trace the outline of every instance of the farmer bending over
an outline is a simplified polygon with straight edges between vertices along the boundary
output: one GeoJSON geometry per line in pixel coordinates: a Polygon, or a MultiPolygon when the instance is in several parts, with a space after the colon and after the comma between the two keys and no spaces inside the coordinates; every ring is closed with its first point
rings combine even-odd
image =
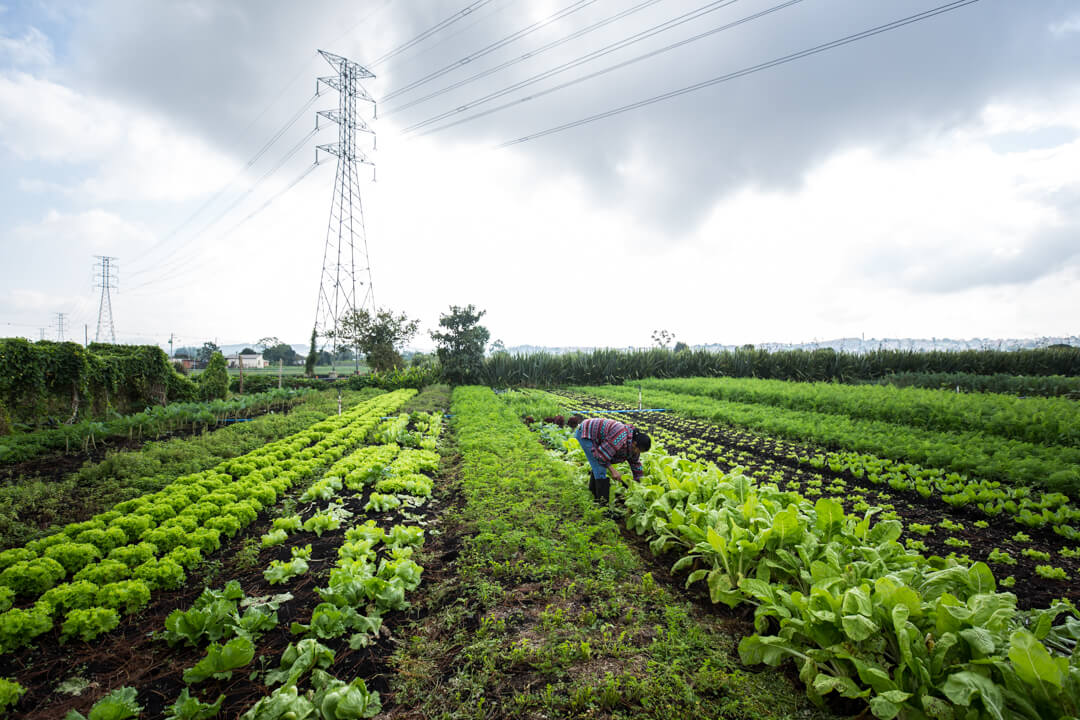
{"type": "Polygon", "coordinates": [[[591,467],[590,483],[589,488],[597,502],[606,505],[609,499],[610,483],[607,472],[617,481],[621,480],[621,474],[611,466],[624,461],[628,463],[635,480],[640,480],[643,475],[640,453],[650,449],[651,441],[648,435],[635,429],[631,426],[614,420],[599,418],[584,419],[579,414],[569,418],[568,425],[572,428],[576,428],[574,436],[581,446],[591,467]]]}

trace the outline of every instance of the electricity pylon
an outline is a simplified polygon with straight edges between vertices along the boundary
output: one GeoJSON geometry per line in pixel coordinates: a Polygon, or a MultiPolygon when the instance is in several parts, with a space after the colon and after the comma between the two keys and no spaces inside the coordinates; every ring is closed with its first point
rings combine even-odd
{"type": "Polygon", "coordinates": [[[95,342],[103,342],[102,338],[104,329],[109,343],[116,344],[114,323],[111,305],[111,289],[118,287],[118,278],[116,274],[116,258],[107,256],[96,256],[99,261],[95,267],[95,286],[100,287],[102,291],[100,300],[95,342]]]}
{"type": "Polygon", "coordinates": [[[374,131],[357,113],[357,101],[375,102],[358,81],[376,77],[367,68],[340,56],[319,49],[320,54],[337,70],[337,75],[317,78],[317,93],[323,84],[338,91],[339,97],[338,109],[319,110],[316,115],[316,128],[320,117],[338,124],[338,143],[316,146],[316,162],[319,150],[337,156],[336,175],[324,252],[315,322],[316,334],[332,339],[332,351],[335,355],[340,341],[339,328],[343,319],[355,311],[369,307],[374,314],[375,307],[359,183],[358,164],[374,165],[363,152],[356,148],[356,136],[359,131],[374,136],[374,131]],[[362,297],[357,292],[357,283],[365,286],[362,297]]]}

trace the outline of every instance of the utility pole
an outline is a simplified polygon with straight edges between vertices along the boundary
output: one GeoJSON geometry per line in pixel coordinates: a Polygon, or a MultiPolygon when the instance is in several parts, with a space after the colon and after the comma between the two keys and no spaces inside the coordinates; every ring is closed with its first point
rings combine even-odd
{"type": "Polygon", "coordinates": [[[88,324],[84,323],[84,347],[88,347],[89,343],[88,338],[88,324]]]}
{"type": "Polygon", "coordinates": [[[178,339],[180,338],[175,338],[174,333],[170,333],[169,344],[170,347],[169,356],[171,360],[174,356],[174,351],[173,349],[174,339],[178,339]]]}
{"type": "MultiPolygon", "coordinates": [[[[359,186],[358,163],[374,165],[363,152],[356,149],[356,132],[370,133],[374,137],[374,131],[357,113],[357,100],[376,103],[367,91],[359,84],[359,80],[376,77],[366,68],[334,53],[318,51],[336,71],[337,75],[317,78],[317,94],[323,83],[339,92],[339,104],[337,109],[317,111],[316,128],[321,117],[337,124],[339,128],[338,143],[316,146],[316,162],[319,150],[336,156],[338,160],[317,303],[315,326],[317,334],[332,337],[331,363],[334,374],[341,321],[356,311],[370,306],[373,315],[375,310],[371,273],[359,186]],[[366,288],[362,298],[357,295],[357,275],[366,273],[366,288]],[[362,267],[357,268],[357,254],[362,267]]],[[[360,371],[358,353],[355,358],[356,372],[360,371]]]]}
{"type": "Polygon", "coordinates": [[[64,329],[64,321],[66,313],[58,312],[57,315],[57,342],[65,342],[64,329]]]}
{"type": "Polygon", "coordinates": [[[39,328],[40,332],[40,340],[44,342],[45,338],[46,328],[42,327],[43,328],[39,328]]]}
{"type": "Polygon", "coordinates": [[[102,291],[99,303],[99,310],[95,342],[103,342],[116,343],[114,323],[111,304],[111,289],[118,287],[118,279],[115,273],[117,268],[115,257],[105,256],[96,256],[99,262],[95,265],[95,286],[100,287],[102,291]],[[103,341],[103,330],[104,336],[108,339],[103,341]]]}

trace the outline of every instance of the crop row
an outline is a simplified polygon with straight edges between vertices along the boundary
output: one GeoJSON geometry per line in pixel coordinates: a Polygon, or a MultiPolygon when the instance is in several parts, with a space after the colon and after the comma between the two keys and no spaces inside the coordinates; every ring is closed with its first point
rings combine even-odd
{"type": "MultiPolygon", "coordinates": [[[[296,712],[298,717],[332,720],[371,717],[380,711],[380,694],[368,690],[362,678],[346,683],[333,675],[332,663],[341,642],[353,650],[369,646],[379,634],[385,612],[407,608],[406,594],[419,585],[422,569],[411,557],[425,540],[422,528],[399,524],[385,530],[369,519],[346,529],[325,583],[315,591],[323,602],[301,614],[288,628],[295,639],[283,652],[260,648],[259,637],[278,625],[278,607],[295,601],[288,589],[294,578],[307,573],[313,545],[294,545],[290,550],[291,562],[273,560],[262,573],[270,585],[286,584],[285,592],[249,598],[236,580],[219,590],[206,589],[187,610],[174,610],[165,621],[165,630],[156,637],[173,648],[202,649],[202,657],[182,673],[184,685],[168,716],[172,718],[213,717],[220,713],[225,696],[205,693],[219,684],[250,665],[260,653],[281,653],[260,658],[252,679],[261,674],[266,696],[244,715],[258,720],[283,717],[283,713],[296,712]],[[311,691],[297,691],[305,676],[311,683],[311,691]]],[[[439,456],[433,449],[442,426],[441,417],[415,412],[411,419],[417,430],[404,436],[415,448],[392,444],[362,447],[335,462],[298,499],[309,519],[296,515],[278,517],[262,539],[263,547],[277,546],[301,530],[321,536],[355,515],[345,505],[356,507],[357,501],[374,483],[438,468],[439,456]],[[324,492],[331,484],[343,491],[343,480],[358,494],[351,500],[340,492],[324,492]]],[[[124,705],[126,712],[139,713],[137,688],[120,688],[101,699],[89,713],[92,718],[100,708],[124,705]]],[[[424,503],[431,490],[432,479],[422,475],[426,484],[417,495],[404,493],[388,496],[413,507],[424,503]]],[[[383,436],[411,421],[407,414],[381,422],[367,437],[383,436]]]]}
{"type": "MultiPolygon", "coordinates": [[[[1068,661],[1080,636],[1080,620],[1068,604],[1026,614],[1016,609],[1016,596],[996,590],[994,575],[983,562],[967,565],[943,558],[927,558],[907,550],[897,542],[904,528],[896,519],[873,523],[874,508],[861,517],[845,514],[839,501],[823,497],[814,504],[795,492],[783,492],[771,483],[757,484],[740,473],[725,474],[712,467],[653,451],[645,455],[645,481],[629,483],[622,498],[628,527],[647,537],[655,553],[675,552],[678,556],[672,572],[687,572],[687,586],[704,581],[713,603],[754,606],[756,633],[739,642],[740,657],[748,664],[794,661],[810,697],[819,702],[830,693],[866,701],[876,718],[954,717],[954,707],[965,717],[1038,718],[1072,716],[1080,709],[1080,669],[1068,661]]],[[[568,438],[562,447],[584,468],[584,456],[576,442],[568,438]]]]}
{"type": "Polygon", "coordinates": [[[709,397],[730,402],[765,405],[883,422],[945,432],[962,432],[973,431],[1036,444],[1080,446],[1080,405],[1073,401],[1061,398],[1018,398],[995,394],[958,394],[954,392],[885,386],[850,386],[833,383],[800,383],[775,380],[724,378],[691,378],[687,379],[648,379],[635,382],[646,389],[709,397]]]}
{"type": "Polygon", "coordinates": [[[315,475],[365,440],[384,414],[397,408],[416,392],[403,389],[374,398],[341,415],[320,422],[303,431],[223,463],[210,470],[182,476],[161,491],[117,504],[113,509],[84,522],[68,524],[60,533],[0,553],[0,604],[7,611],[0,614],[0,652],[10,652],[52,628],[54,618],[64,617],[75,632],[87,635],[90,628],[116,627],[120,612],[132,613],[147,605],[153,590],[179,587],[185,581],[187,572],[220,547],[222,535],[231,537],[255,520],[262,508],[272,505],[289,487],[315,475]],[[16,601],[22,606],[8,609],[16,601]]]}
{"type": "Polygon", "coordinates": [[[37,456],[50,450],[62,449],[67,453],[73,448],[85,451],[88,445],[109,437],[158,437],[162,434],[187,429],[195,431],[200,427],[206,428],[230,418],[287,406],[294,403],[311,391],[303,390],[277,389],[258,394],[242,396],[228,400],[216,400],[208,402],[174,403],[164,406],[147,407],[144,411],[105,421],[85,421],[53,429],[7,435],[0,439],[0,463],[20,462],[37,456]]]}
{"type": "MultiPolygon", "coordinates": [[[[948,433],[924,430],[879,421],[854,419],[837,415],[731,402],[652,389],[649,402],[688,416],[750,429],[772,435],[924,465],[962,474],[1019,485],[1038,485],[1071,494],[1080,492],[1080,448],[1037,445],[974,432],[948,433]]],[[[637,403],[637,388],[621,386],[573,388],[578,391],[627,403],[637,403]]]]}

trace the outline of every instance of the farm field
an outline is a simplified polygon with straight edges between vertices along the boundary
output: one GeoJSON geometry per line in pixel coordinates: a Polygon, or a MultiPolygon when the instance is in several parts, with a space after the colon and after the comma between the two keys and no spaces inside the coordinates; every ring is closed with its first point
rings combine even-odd
{"type": "MultiPolygon", "coordinates": [[[[249,421],[210,425],[219,429],[206,431],[206,426],[197,425],[194,432],[185,429],[148,437],[106,437],[84,452],[52,452],[24,461],[0,465],[0,551],[46,535],[53,526],[85,520],[95,513],[107,511],[114,504],[160,489],[181,475],[208,469],[221,462],[297,432],[337,411],[337,398],[329,393],[295,394],[295,402],[253,418],[249,421]]],[[[376,389],[344,392],[343,404],[346,409],[380,393],[376,389]]]]}
{"type": "MultiPolygon", "coordinates": [[[[755,448],[748,433],[706,436],[710,427],[661,414],[625,412],[628,408],[565,391],[560,402],[567,411],[595,410],[653,431],[672,451],[697,456],[704,452],[732,468],[731,473],[656,449],[645,455],[646,476],[642,483],[617,484],[615,506],[631,529],[692,586],[704,580],[713,603],[753,609],[757,633],[739,642],[743,661],[773,665],[793,660],[811,698],[833,693],[870,699],[870,711],[877,717],[949,716],[970,706],[974,717],[1056,717],[1076,712],[1077,688],[1065,675],[1078,628],[1073,604],[1053,598],[1075,595],[1071,583],[1046,589],[1042,571],[1022,583],[1004,572],[1031,572],[1022,562],[1001,572],[1002,551],[995,552],[998,568],[955,551],[962,541],[992,532],[990,525],[937,507],[936,524],[912,522],[905,514],[913,505],[869,504],[861,490],[848,491],[843,478],[799,477],[768,458],[769,438],[755,448]],[[911,531],[940,532],[943,527],[953,532],[944,544],[951,554],[932,555],[930,546],[911,547],[911,531]],[[1024,665],[1035,657],[1051,675],[1040,676],[1024,665]],[[694,442],[702,438],[721,441],[711,449],[694,442]],[[970,644],[977,634],[983,640],[977,649],[970,644]],[[1023,677],[1036,684],[1025,689],[1023,677]],[[676,451],[680,438],[688,443],[676,451]]],[[[538,422],[542,439],[584,466],[584,458],[568,431],[538,422]]],[[[1044,560],[1028,553],[1032,538],[1024,536],[1021,560],[1044,560]]]]}
{"type": "Polygon", "coordinates": [[[387,392],[211,468],[178,477],[163,489],[128,501],[51,536],[0,553],[0,592],[10,609],[0,615],[2,695],[12,717],[59,718],[74,710],[97,718],[126,707],[117,717],[319,717],[372,717],[381,712],[450,717],[605,716],[696,717],[822,717],[787,676],[741,668],[735,646],[748,625],[652,577],[647,559],[587,497],[577,469],[551,457],[491,390],[463,387],[454,391],[451,428],[442,421],[448,393],[438,388],[387,392]]]}

